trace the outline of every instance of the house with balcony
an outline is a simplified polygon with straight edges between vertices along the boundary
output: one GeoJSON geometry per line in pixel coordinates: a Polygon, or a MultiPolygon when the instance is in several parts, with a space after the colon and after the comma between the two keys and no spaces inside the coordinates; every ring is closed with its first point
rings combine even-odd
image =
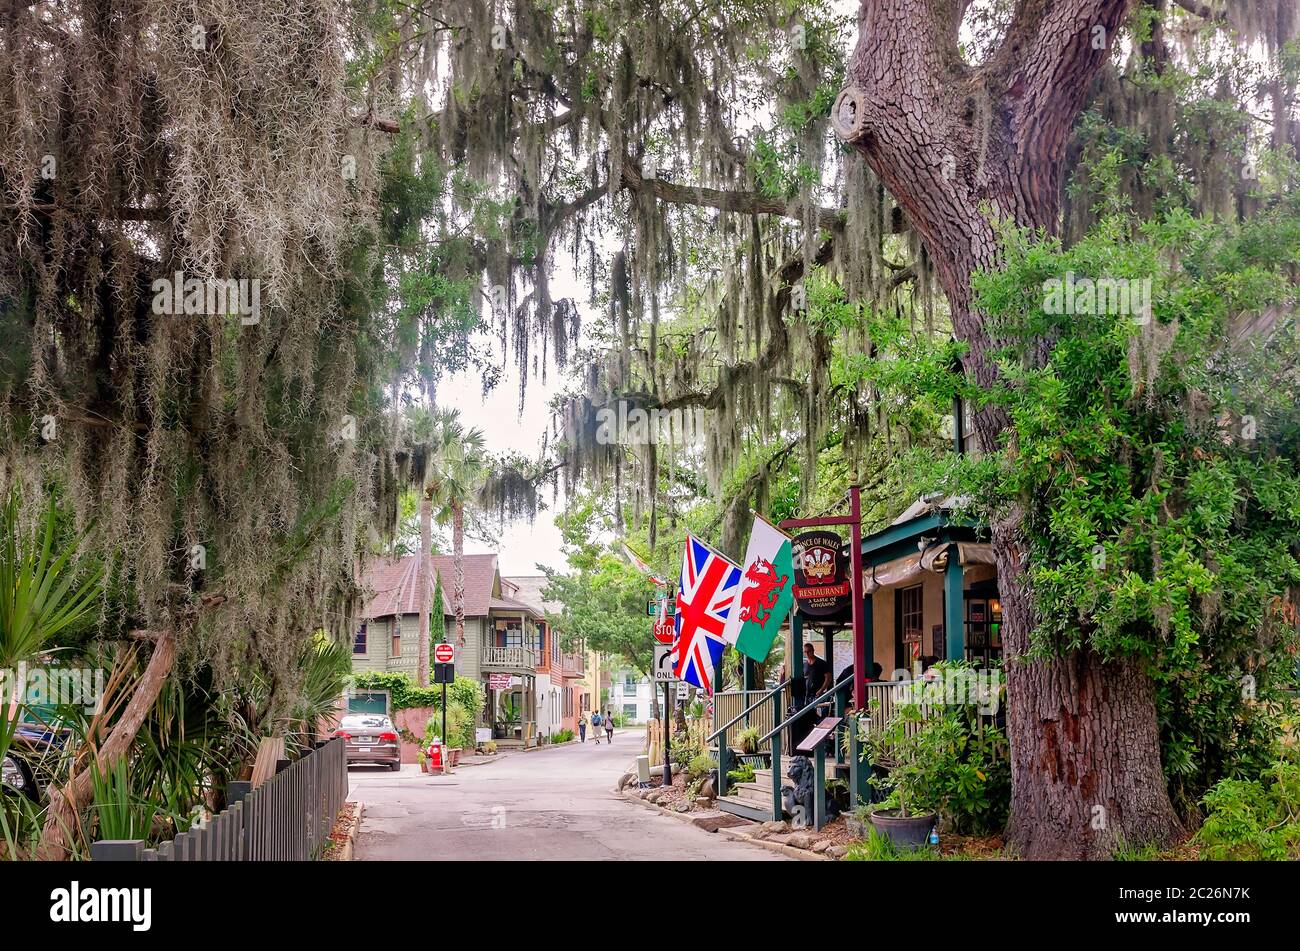
{"type": "MultiPolygon", "coordinates": [[[[534,746],[540,733],[539,708],[547,709],[539,693],[539,669],[551,670],[544,611],[516,599],[520,587],[501,578],[496,553],[464,555],[464,643],[457,648],[456,675],[473,678],[484,686],[487,701],[476,725],[479,737],[494,740],[500,745],[534,746]]],[[[378,558],[368,563],[361,582],[369,595],[354,634],[353,671],[398,671],[415,677],[418,659],[419,605],[418,557],[378,558]]],[[[443,591],[442,613],[448,642],[457,640],[452,600],[455,583],[454,557],[439,554],[430,559],[443,591]]],[[[558,694],[555,706],[562,709],[558,694]]]]}
{"type": "Polygon", "coordinates": [[[563,651],[559,631],[552,629],[546,615],[557,615],[563,607],[557,602],[546,602],[541,595],[548,581],[543,575],[503,577],[503,592],[512,600],[525,604],[539,614],[538,655],[536,702],[536,718],[539,736],[550,736],[567,728],[576,735],[578,718],[582,708],[582,689],[586,666],[584,653],[580,648],[570,653],[563,651]]]}

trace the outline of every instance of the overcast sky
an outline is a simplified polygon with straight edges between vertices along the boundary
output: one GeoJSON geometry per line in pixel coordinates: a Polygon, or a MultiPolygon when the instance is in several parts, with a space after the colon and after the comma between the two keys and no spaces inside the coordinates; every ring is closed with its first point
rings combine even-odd
{"type": "MultiPolygon", "coordinates": [[[[522,413],[518,405],[519,376],[513,352],[505,356],[503,378],[485,400],[481,396],[480,376],[475,372],[462,372],[438,383],[437,397],[439,406],[457,408],[466,424],[484,430],[488,450],[494,453],[515,450],[535,459],[539,454],[542,436],[552,425],[549,401],[567,385],[568,379],[549,366],[545,386],[538,375],[529,381],[522,413]]],[[[499,569],[503,575],[539,575],[538,563],[558,569],[565,567],[560,535],[553,518],[565,502],[562,488],[554,503],[549,486],[543,493],[547,507],[530,526],[526,519],[507,524],[498,547],[499,569]]],[[[554,298],[573,297],[580,311],[584,329],[604,316],[586,304],[588,289],[576,282],[569,263],[559,254],[550,284],[554,298]]],[[[495,547],[466,538],[465,547],[468,553],[486,553],[495,547]]],[[[495,357],[501,361],[499,341],[492,338],[495,357]]]]}
{"type": "MultiPolygon", "coordinates": [[[[483,429],[490,452],[517,450],[536,458],[539,451],[541,436],[550,426],[549,400],[560,388],[558,379],[549,372],[546,387],[537,379],[530,382],[522,415],[518,409],[518,377],[510,357],[511,369],[485,401],[480,399],[481,386],[477,374],[463,373],[439,384],[438,399],[441,406],[459,409],[467,425],[483,429]]],[[[558,569],[565,565],[560,549],[560,536],[553,520],[555,512],[548,487],[545,493],[547,507],[530,526],[526,519],[507,525],[498,549],[500,570],[503,575],[538,575],[537,562],[558,569]]],[[[466,552],[481,553],[493,550],[491,546],[466,538],[466,552]]],[[[557,505],[563,506],[562,490],[557,505]]]]}

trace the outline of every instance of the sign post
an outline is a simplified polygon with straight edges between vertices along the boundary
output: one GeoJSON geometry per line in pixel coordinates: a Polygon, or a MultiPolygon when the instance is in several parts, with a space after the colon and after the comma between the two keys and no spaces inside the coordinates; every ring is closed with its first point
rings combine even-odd
{"type": "Polygon", "coordinates": [[[454,681],[454,645],[447,643],[434,644],[435,681],[442,684],[442,714],[441,737],[445,746],[449,747],[447,732],[447,683],[454,681]]]}
{"type": "MultiPolygon", "coordinates": [[[[780,524],[781,528],[820,528],[828,526],[848,526],[850,531],[849,574],[849,586],[851,598],[851,620],[853,632],[854,674],[852,689],[852,705],[860,716],[866,705],[865,677],[869,674],[868,668],[871,645],[867,643],[865,632],[866,619],[870,604],[864,597],[863,578],[860,487],[852,486],[849,492],[850,511],[848,515],[802,519],[785,519],[780,524]]],[[[867,795],[866,772],[860,767],[858,721],[855,717],[849,730],[850,748],[850,803],[854,808],[867,795]]],[[[799,658],[800,644],[794,643],[795,657],[799,658]]],[[[839,592],[828,592],[838,596],[839,592]]]]}
{"type": "Polygon", "coordinates": [[[671,644],[658,643],[654,644],[654,680],[656,684],[663,683],[664,697],[662,714],[663,720],[663,740],[664,750],[663,773],[663,785],[668,786],[672,784],[670,750],[670,729],[669,720],[671,704],[671,693],[677,680],[674,663],[674,652],[671,644]]]}

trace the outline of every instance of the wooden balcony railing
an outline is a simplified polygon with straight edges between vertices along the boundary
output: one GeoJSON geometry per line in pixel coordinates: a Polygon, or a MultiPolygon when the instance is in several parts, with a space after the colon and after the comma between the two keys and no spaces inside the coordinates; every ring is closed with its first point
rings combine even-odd
{"type": "Polygon", "coordinates": [[[492,668],[536,669],[538,662],[537,652],[529,648],[521,647],[484,647],[480,664],[485,668],[492,668]]]}

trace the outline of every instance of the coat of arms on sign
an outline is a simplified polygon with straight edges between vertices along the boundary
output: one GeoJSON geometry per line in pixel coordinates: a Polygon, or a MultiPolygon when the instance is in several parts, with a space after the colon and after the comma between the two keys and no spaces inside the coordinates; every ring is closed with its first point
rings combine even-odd
{"type": "Polygon", "coordinates": [[[823,546],[811,546],[804,549],[802,559],[803,570],[806,578],[811,582],[829,579],[835,575],[836,567],[836,553],[823,546]]]}

